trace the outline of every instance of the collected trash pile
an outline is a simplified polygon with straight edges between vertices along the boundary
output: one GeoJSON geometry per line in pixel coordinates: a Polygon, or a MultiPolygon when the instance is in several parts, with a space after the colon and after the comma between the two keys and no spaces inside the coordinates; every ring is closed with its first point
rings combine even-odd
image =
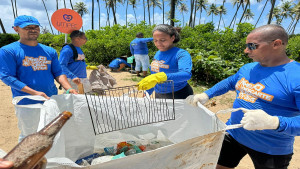
{"type": "Polygon", "coordinates": [[[147,144],[142,144],[136,141],[128,141],[120,142],[115,146],[107,147],[103,148],[103,152],[95,153],[92,154],[83,158],[77,160],[75,163],[79,165],[84,166],[94,165],[98,164],[117,159],[136,154],[142,153],[148,151],[154,150],[158,148],[166,146],[172,144],[172,142],[168,141],[162,141],[154,140],[152,141],[151,141],[147,144]]]}

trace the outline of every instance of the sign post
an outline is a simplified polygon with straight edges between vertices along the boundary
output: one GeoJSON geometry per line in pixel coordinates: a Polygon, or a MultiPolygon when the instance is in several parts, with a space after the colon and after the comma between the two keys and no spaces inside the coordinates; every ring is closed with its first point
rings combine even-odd
{"type": "Polygon", "coordinates": [[[51,22],[54,27],[59,31],[63,33],[65,33],[65,43],[67,43],[67,34],[69,34],[73,31],[76,30],[80,30],[80,29],[82,26],[83,22],[81,16],[75,11],[70,9],[64,8],[62,9],[60,9],[54,12],[51,18],[51,22]]]}

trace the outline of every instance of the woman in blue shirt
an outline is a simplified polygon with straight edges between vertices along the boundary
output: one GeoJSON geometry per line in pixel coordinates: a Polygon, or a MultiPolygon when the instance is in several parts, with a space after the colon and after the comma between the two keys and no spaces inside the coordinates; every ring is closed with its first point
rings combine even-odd
{"type": "Polygon", "coordinates": [[[193,90],[187,82],[191,77],[192,75],[191,71],[192,67],[192,62],[190,54],[185,50],[175,47],[175,44],[180,41],[180,36],[173,26],[162,24],[155,27],[153,31],[153,41],[155,45],[159,50],[155,55],[152,62],[150,67],[151,75],[145,78],[138,83],[139,89],[146,90],[151,94],[154,89],[156,98],[164,98],[173,99],[173,90],[174,92],[174,99],[184,99],[191,94],[193,94],[193,90]],[[174,83],[174,89],[172,86],[173,84],[169,83],[160,84],[156,85],[158,83],[166,81],[167,80],[172,80],[174,83]]]}

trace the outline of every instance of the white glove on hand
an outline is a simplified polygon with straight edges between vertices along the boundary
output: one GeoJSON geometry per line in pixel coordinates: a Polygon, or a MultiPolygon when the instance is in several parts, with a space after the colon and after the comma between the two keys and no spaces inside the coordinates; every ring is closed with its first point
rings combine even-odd
{"type": "Polygon", "coordinates": [[[243,124],[243,128],[247,129],[248,130],[256,130],[273,129],[277,129],[279,125],[279,118],[276,116],[271,116],[264,111],[259,109],[253,110],[243,109],[244,114],[245,112],[244,116],[241,121],[241,124],[243,124]]]}
{"type": "Polygon", "coordinates": [[[188,104],[195,106],[197,106],[197,102],[200,102],[202,105],[206,103],[209,99],[208,95],[205,93],[200,93],[202,94],[191,95],[189,96],[185,99],[188,104]]]}

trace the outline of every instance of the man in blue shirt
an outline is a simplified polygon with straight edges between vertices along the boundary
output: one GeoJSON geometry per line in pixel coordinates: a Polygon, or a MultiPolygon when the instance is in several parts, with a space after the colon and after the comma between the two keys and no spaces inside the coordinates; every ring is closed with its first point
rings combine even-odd
{"type": "Polygon", "coordinates": [[[86,66],[87,67],[85,60],[85,56],[83,52],[80,47],[84,45],[87,41],[87,39],[84,32],[78,31],[80,30],[74,30],[70,35],[70,36],[72,43],[63,47],[60,53],[59,61],[61,65],[64,75],[65,73],[71,85],[74,89],[78,89],[78,84],[80,86],[82,82],[84,88],[84,92],[88,92],[91,90],[91,86],[87,76],[86,66]]]}
{"type": "Polygon", "coordinates": [[[144,78],[147,74],[147,73],[149,66],[149,58],[148,53],[147,42],[153,41],[153,38],[142,38],[144,37],[143,33],[140,32],[136,34],[136,38],[130,43],[130,49],[131,53],[135,58],[136,65],[135,66],[135,70],[137,74],[137,76],[140,76],[141,66],[142,68],[144,78]]]}
{"type": "Polygon", "coordinates": [[[119,57],[110,62],[109,67],[109,69],[110,67],[112,71],[117,70],[115,71],[120,71],[126,66],[130,67],[132,66],[128,63],[127,63],[126,59],[126,55],[125,57],[123,56],[124,57],[119,57]]]}
{"type": "Polygon", "coordinates": [[[226,124],[230,125],[242,123],[243,127],[238,129],[228,130],[228,134],[225,136],[218,162],[217,169],[222,169],[235,168],[243,157],[247,154],[251,157],[255,168],[282,169],[286,169],[288,166],[293,154],[293,146],[295,136],[300,136],[300,74],[294,72],[300,72],[300,64],[288,58],[286,54],[286,48],[288,41],[288,36],[285,30],[281,26],[269,24],[255,29],[247,36],[245,53],[255,62],[242,66],[237,73],[225,79],[203,93],[188,97],[187,102],[194,105],[198,102],[202,104],[206,103],[209,99],[223,94],[230,90],[235,90],[237,94],[232,108],[240,108],[243,109],[232,113],[226,124]]]}
{"type": "MultiPolygon", "coordinates": [[[[37,19],[31,16],[22,15],[16,18],[14,22],[14,30],[20,35],[20,40],[4,46],[0,50],[0,79],[7,85],[11,87],[13,97],[31,95],[37,95],[45,97],[47,99],[53,95],[57,95],[57,89],[55,85],[54,80],[61,84],[64,89],[73,94],[77,94],[76,90],[72,88],[63,72],[59,63],[56,51],[52,48],[39,43],[37,42],[40,32],[40,24],[37,19]]],[[[18,118],[18,125],[21,132],[19,139],[20,142],[25,136],[36,132],[39,121],[39,109],[29,109],[16,107],[16,114],[18,118]]],[[[34,104],[38,102],[27,99],[23,99],[18,103],[22,105],[27,104],[34,104]]]]}

